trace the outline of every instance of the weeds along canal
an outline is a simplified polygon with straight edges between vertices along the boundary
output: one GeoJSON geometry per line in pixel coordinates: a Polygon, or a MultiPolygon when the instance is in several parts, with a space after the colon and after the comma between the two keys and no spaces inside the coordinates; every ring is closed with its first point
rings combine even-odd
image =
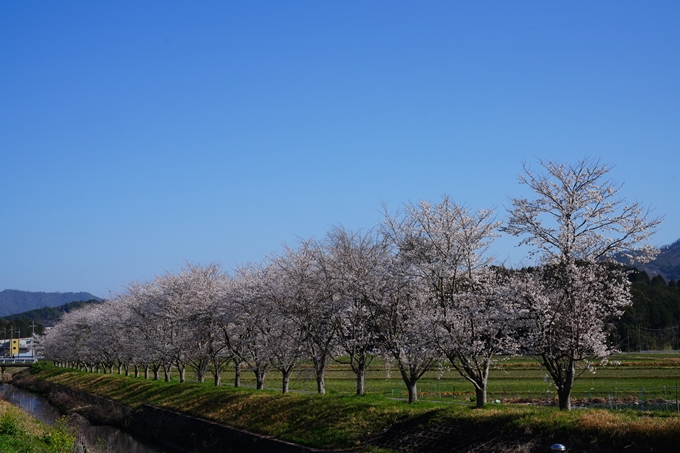
{"type": "MultiPolygon", "coordinates": [[[[69,417],[69,425],[74,427],[78,438],[91,452],[120,453],[170,453],[167,449],[136,438],[127,432],[116,427],[104,425],[92,425],[83,417],[75,414],[69,417]]],[[[9,384],[0,384],[0,397],[30,414],[35,418],[47,424],[52,425],[58,422],[62,417],[58,409],[52,405],[43,397],[19,388],[9,384]]]]}

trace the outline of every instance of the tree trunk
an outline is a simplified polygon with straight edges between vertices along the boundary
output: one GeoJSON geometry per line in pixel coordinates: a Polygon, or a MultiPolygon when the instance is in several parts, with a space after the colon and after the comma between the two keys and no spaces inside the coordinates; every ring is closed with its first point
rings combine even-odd
{"type": "Polygon", "coordinates": [[[568,387],[564,387],[557,390],[558,395],[559,407],[560,411],[569,411],[571,408],[570,396],[571,388],[570,386],[568,387]]]}
{"type": "Polygon", "coordinates": [[[479,387],[475,387],[476,399],[476,407],[479,408],[483,408],[485,405],[487,401],[487,395],[486,388],[485,386],[480,388],[479,387]]]}
{"type": "Polygon", "coordinates": [[[562,383],[558,387],[557,389],[559,405],[559,409],[568,411],[571,410],[571,406],[570,395],[573,385],[576,370],[573,360],[567,368],[566,374],[562,383]]]}
{"type": "Polygon", "coordinates": [[[256,371],[255,369],[256,383],[256,390],[260,390],[264,389],[264,384],[266,375],[266,371],[261,370],[257,369],[256,371]]]}
{"type": "Polygon", "coordinates": [[[120,375],[122,374],[123,365],[120,361],[117,366],[117,374],[120,375]]]}
{"type": "Polygon", "coordinates": [[[287,371],[283,371],[282,374],[282,393],[285,394],[289,392],[289,383],[292,369],[287,371]]]}
{"type": "Polygon", "coordinates": [[[135,364],[134,367],[134,376],[135,378],[139,378],[140,377],[140,373],[138,364],[135,364]]]}
{"type": "Polygon", "coordinates": [[[209,363],[207,359],[202,359],[195,363],[194,364],[194,369],[197,381],[200,383],[205,383],[205,377],[208,367],[209,363]]]}
{"type": "Polygon", "coordinates": [[[184,383],[186,380],[185,376],[186,368],[185,366],[184,366],[179,367],[178,365],[179,377],[180,383],[184,383]]]}
{"type": "Polygon", "coordinates": [[[226,366],[225,362],[216,357],[211,358],[212,367],[207,366],[206,369],[212,373],[214,381],[215,386],[221,386],[221,373],[226,366]]]}
{"type": "Polygon", "coordinates": [[[236,388],[240,387],[241,381],[240,383],[241,373],[241,362],[239,361],[235,361],[235,368],[234,387],[236,387],[236,388]]]}
{"type": "Polygon", "coordinates": [[[325,361],[315,361],[315,370],[317,385],[317,390],[318,394],[326,394],[325,383],[325,368],[326,364],[325,361]]]}
{"type": "Polygon", "coordinates": [[[413,403],[417,401],[417,385],[416,381],[411,383],[407,383],[408,395],[408,402],[409,404],[413,403]]]}
{"type": "Polygon", "coordinates": [[[326,393],[325,387],[325,383],[323,375],[317,375],[317,392],[322,395],[326,393]]]}
{"type": "Polygon", "coordinates": [[[356,395],[361,396],[365,395],[365,368],[362,367],[357,370],[356,395]]]}

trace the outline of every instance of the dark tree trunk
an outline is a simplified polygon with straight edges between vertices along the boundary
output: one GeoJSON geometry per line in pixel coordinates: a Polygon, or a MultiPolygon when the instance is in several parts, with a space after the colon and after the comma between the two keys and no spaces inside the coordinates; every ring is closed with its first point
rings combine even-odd
{"type": "Polygon", "coordinates": [[[238,388],[241,384],[241,362],[239,361],[235,361],[235,372],[234,383],[234,387],[238,388]]]}
{"type": "Polygon", "coordinates": [[[363,368],[358,369],[356,374],[357,378],[356,395],[361,396],[365,394],[365,368],[361,367],[363,368]]]}
{"type": "Polygon", "coordinates": [[[570,396],[571,390],[571,386],[565,387],[557,390],[558,395],[559,407],[560,410],[569,411],[571,408],[570,396]]]}
{"type": "Polygon", "coordinates": [[[482,388],[477,387],[475,388],[476,398],[476,407],[479,408],[483,408],[485,405],[487,401],[487,396],[486,387],[482,387],[482,388]]]}
{"type": "Polygon", "coordinates": [[[326,394],[325,383],[325,370],[326,364],[325,360],[320,360],[315,362],[315,370],[317,385],[317,390],[318,394],[326,394]]]}
{"type": "Polygon", "coordinates": [[[256,369],[254,373],[255,373],[256,379],[256,390],[260,390],[264,389],[264,385],[267,371],[265,370],[256,369]]]}
{"type": "Polygon", "coordinates": [[[411,383],[407,383],[408,395],[408,402],[409,404],[413,403],[417,401],[417,385],[416,381],[411,383]]]}
{"type": "Polygon", "coordinates": [[[287,371],[283,371],[282,374],[282,393],[286,394],[287,393],[289,392],[289,383],[292,369],[287,371]]]}

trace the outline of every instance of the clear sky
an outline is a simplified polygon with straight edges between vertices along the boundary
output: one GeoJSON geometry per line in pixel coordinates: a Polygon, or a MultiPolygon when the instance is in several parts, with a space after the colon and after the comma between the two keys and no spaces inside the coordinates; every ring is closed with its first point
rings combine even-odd
{"type": "MultiPolygon", "coordinates": [[[[102,297],[123,289],[126,283],[177,270],[185,261],[197,264],[220,262],[225,269],[261,259],[297,238],[322,237],[331,226],[341,224],[352,229],[371,228],[381,220],[381,202],[394,209],[411,200],[437,201],[444,193],[474,209],[492,207],[503,220],[509,197],[527,194],[517,181],[522,162],[542,159],[574,162],[588,155],[614,165],[613,180],[624,183],[623,196],[649,204],[665,221],[652,243],[664,246],[680,237],[680,1],[555,1],[405,2],[389,1],[188,2],[170,1],[62,2],[0,1],[0,288],[34,291],[87,291],[102,297]]],[[[514,238],[500,238],[491,250],[500,258],[516,264],[523,258],[514,238]]]]}

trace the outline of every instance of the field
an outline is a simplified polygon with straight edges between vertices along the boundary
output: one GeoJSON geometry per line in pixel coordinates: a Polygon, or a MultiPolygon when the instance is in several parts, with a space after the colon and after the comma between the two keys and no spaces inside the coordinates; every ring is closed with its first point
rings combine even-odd
{"type": "MultiPolygon", "coordinates": [[[[450,449],[451,441],[457,445],[462,441],[472,449],[492,441],[493,451],[542,451],[556,441],[571,445],[570,451],[590,451],[588,445],[611,446],[615,452],[636,444],[626,452],[673,451],[680,441],[680,414],[676,414],[675,385],[680,379],[680,354],[634,354],[617,357],[619,365],[600,370],[596,374],[577,381],[575,407],[592,406],[596,401],[608,408],[611,394],[614,411],[595,409],[560,412],[554,407],[545,407],[545,392],[550,390],[539,367],[528,358],[512,358],[494,371],[489,400],[499,399],[502,403],[490,403],[485,410],[474,410],[471,401],[472,387],[448,370],[437,380],[437,371],[425,376],[420,385],[422,400],[410,405],[403,401],[404,387],[395,369],[390,379],[386,378],[384,364],[375,363],[367,381],[368,397],[349,396],[354,393],[353,376],[347,365],[333,364],[328,374],[328,396],[314,395],[315,382],[309,367],[302,367],[291,386],[296,391],[289,395],[281,395],[277,390],[279,377],[273,373],[267,378],[268,391],[258,391],[248,388],[234,389],[228,380],[233,376],[233,369],[224,373],[224,386],[216,388],[211,384],[148,381],[117,375],[89,373],[43,366],[34,368],[33,377],[99,394],[122,402],[132,407],[145,403],[168,408],[254,432],[316,447],[342,449],[364,449],[370,451],[412,451],[413,442],[425,436],[443,451],[467,452],[474,450],[450,449]],[[636,410],[624,409],[625,403],[636,410]]],[[[242,376],[244,387],[255,383],[244,369],[242,376]]]]}
{"type": "MultiPolygon", "coordinates": [[[[613,356],[607,367],[598,367],[595,373],[585,372],[576,380],[572,394],[575,406],[592,406],[618,408],[677,410],[678,394],[680,382],[680,353],[635,353],[613,356]]],[[[491,372],[488,391],[488,402],[499,400],[504,403],[556,404],[556,394],[550,382],[545,380],[546,372],[533,358],[518,357],[507,359],[491,372]]],[[[468,404],[475,394],[472,384],[463,379],[456,371],[445,368],[429,372],[418,382],[419,399],[468,404]]],[[[374,361],[366,376],[366,393],[393,398],[407,398],[407,393],[398,371],[393,365],[388,373],[384,362],[374,361]]],[[[350,365],[334,362],[326,372],[326,389],[329,394],[354,394],[356,385],[350,365]]],[[[289,384],[292,391],[315,392],[316,384],[311,366],[302,364],[289,384]]],[[[280,388],[281,382],[280,372],[272,371],[267,375],[266,388],[273,390],[280,388]]],[[[244,368],[241,374],[242,386],[255,388],[254,375],[244,368]]],[[[221,375],[226,386],[232,383],[235,371],[231,368],[221,375]]]]}

